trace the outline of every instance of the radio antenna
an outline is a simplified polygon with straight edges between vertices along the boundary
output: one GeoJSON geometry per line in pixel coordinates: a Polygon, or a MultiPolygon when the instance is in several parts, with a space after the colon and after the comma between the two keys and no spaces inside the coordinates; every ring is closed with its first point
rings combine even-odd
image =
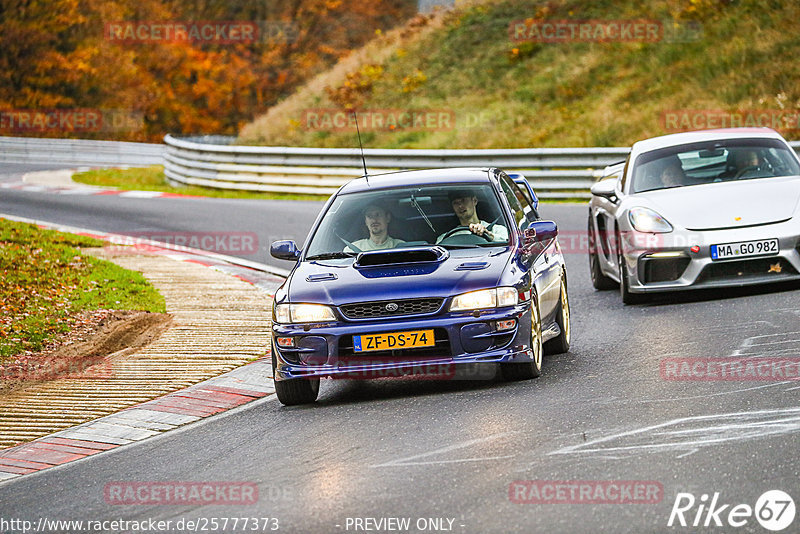
{"type": "Polygon", "coordinates": [[[365,159],[364,154],[362,142],[360,135],[360,130],[358,125],[358,121],[355,109],[353,109],[352,112],[356,125],[361,155],[362,162],[364,170],[364,176],[368,184],[368,173],[365,159]]]}

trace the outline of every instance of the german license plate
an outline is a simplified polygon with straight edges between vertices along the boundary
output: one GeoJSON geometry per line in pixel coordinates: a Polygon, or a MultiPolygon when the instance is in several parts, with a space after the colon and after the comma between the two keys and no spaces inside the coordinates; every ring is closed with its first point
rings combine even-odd
{"type": "Polygon", "coordinates": [[[353,336],[354,348],[354,352],[360,352],[403,349],[434,346],[435,344],[433,329],[416,331],[397,332],[365,335],[353,336]]]}
{"type": "Polygon", "coordinates": [[[767,255],[774,255],[779,253],[779,243],[778,239],[765,239],[752,241],[723,244],[711,245],[710,250],[712,260],[718,260],[767,255]]]}

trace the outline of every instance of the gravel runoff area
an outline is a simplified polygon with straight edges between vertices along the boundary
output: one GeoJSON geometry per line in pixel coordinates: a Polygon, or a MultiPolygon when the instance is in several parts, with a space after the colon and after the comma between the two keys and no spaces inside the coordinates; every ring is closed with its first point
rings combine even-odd
{"type": "Polygon", "coordinates": [[[29,442],[0,451],[0,480],[36,471],[139,440],[273,393],[269,355],[271,300],[267,287],[276,287],[280,280],[272,276],[272,284],[266,282],[263,273],[249,278],[242,269],[188,254],[145,247],[142,251],[128,246],[92,250],[93,254],[142,273],[163,294],[172,323],[155,341],[137,351],[122,350],[109,355],[88,376],[68,376],[18,389],[0,401],[0,447],[29,442]]]}

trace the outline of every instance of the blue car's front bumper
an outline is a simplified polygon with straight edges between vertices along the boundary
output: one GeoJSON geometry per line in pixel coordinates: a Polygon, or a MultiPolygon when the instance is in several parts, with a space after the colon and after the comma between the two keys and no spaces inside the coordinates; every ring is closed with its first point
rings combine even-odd
{"type": "Polygon", "coordinates": [[[305,325],[272,324],[273,338],[272,349],[276,365],[275,380],[336,376],[344,378],[375,378],[409,373],[427,377],[453,378],[453,368],[462,364],[494,362],[532,362],[530,330],[531,326],[530,301],[515,306],[481,311],[477,318],[473,312],[447,312],[430,316],[410,318],[389,318],[360,321],[345,321],[305,325]],[[358,335],[433,329],[435,333],[436,345],[430,348],[372,352],[354,352],[351,336],[358,335]],[[295,348],[279,347],[275,341],[279,337],[295,337],[295,348]],[[514,318],[517,324],[509,330],[497,331],[497,322],[514,318]]]}

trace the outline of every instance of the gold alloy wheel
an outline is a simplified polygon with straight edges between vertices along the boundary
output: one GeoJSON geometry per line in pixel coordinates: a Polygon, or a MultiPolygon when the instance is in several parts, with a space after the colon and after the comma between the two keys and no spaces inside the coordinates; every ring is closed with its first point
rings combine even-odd
{"type": "Polygon", "coordinates": [[[542,365],[543,345],[542,339],[541,324],[537,305],[532,303],[531,308],[531,349],[533,353],[533,358],[536,369],[541,370],[542,365]]]}
{"type": "Polygon", "coordinates": [[[563,327],[567,344],[569,344],[571,340],[570,311],[566,285],[562,278],[561,289],[561,300],[562,322],[563,327]]]}

